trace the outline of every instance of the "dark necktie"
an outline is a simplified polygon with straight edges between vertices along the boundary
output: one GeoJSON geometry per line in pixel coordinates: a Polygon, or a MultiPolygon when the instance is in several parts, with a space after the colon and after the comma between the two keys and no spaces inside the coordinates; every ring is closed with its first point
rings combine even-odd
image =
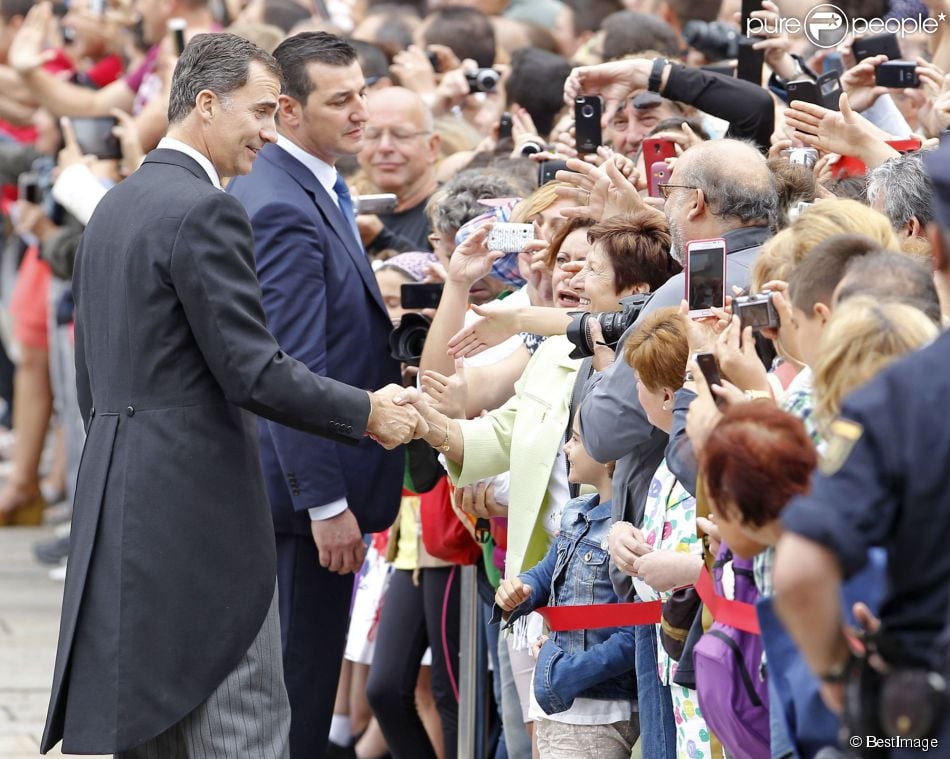
{"type": "Polygon", "coordinates": [[[337,196],[339,209],[344,217],[353,233],[356,244],[362,251],[362,246],[360,234],[357,226],[351,197],[346,183],[342,175],[337,174],[337,178],[334,184],[333,189],[337,196]]]}

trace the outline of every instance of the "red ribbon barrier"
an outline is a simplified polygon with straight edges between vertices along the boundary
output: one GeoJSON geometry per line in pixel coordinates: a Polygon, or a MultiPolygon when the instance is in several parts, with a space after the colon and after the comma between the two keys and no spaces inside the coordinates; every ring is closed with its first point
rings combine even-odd
{"type": "Polygon", "coordinates": [[[760,629],[754,605],[725,598],[716,593],[712,578],[704,565],[695,587],[705,607],[709,610],[715,621],[755,635],[760,635],[760,629]]]}
{"type": "MultiPolygon", "coordinates": [[[[609,627],[636,626],[660,623],[662,614],[662,602],[658,600],[649,602],[602,604],[582,606],[555,606],[541,607],[536,610],[545,620],[552,631],[566,631],[580,629],[596,629],[609,627]]],[[[717,594],[708,570],[704,565],[695,587],[703,603],[715,621],[759,636],[760,630],[754,605],[726,598],[717,594]]]]}
{"type": "Polygon", "coordinates": [[[634,626],[660,623],[663,603],[658,600],[650,602],[620,603],[579,606],[557,606],[541,607],[536,610],[545,620],[552,631],[563,631],[579,629],[595,629],[609,627],[634,626]]]}

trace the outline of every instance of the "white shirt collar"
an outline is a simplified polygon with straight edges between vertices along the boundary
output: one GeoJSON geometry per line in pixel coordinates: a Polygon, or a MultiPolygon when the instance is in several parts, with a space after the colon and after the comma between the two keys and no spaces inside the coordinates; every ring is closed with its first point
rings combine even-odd
{"type": "Polygon", "coordinates": [[[278,133],[276,144],[305,166],[315,177],[321,185],[330,195],[338,206],[337,196],[333,188],[338,176],[337,169],[329,164],[304,150],[286,137],[278,133]]]}
{"type": "Polygon", "coordinates": [[[158,144],[157,148],[175,150],[183,153],[194,159],[204,170],[207,174],[213,185],[219,189],[223,189],[221,185],[219,176],[212,162],[203,154],[193,147],[183,142],[173,138],[167,137],[163,137],[158,144]]]}

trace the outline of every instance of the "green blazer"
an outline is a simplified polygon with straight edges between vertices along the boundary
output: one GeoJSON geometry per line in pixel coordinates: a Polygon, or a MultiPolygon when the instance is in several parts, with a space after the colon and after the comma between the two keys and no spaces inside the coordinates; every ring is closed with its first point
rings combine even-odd
{"type": "Polygon", "coordinates": [[[460,422],[464,441],[464,457],[462,466],[449,462],[449,475],[457,485],[463,486],[510,470],[510,485],[506,576],[511,577],[535,565],[545,555],[549,540],[539,521],[546,505],[548,483],[560,448],[564,443],[575,379],[581,361],[568,358],[573,347],[565,336],[554,336],[541,343],[515,386],[515,395],[502,406],[483,417],[460,422]]]}

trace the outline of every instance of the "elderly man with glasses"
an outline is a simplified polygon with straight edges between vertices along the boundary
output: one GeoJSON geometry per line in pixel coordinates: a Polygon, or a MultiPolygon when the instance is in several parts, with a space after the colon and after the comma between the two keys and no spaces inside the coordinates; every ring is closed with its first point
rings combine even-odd
{"type": "Polygon", "coordinates": [[[396,194],[396,207],[392,211],[358,215],[357,221],[364,245],[371,255],[386,249],[401,251],[429,250],[429,225],[425,210],[426,202],[437,187],[435,168],[439,156],[440,138],[434,131],[432,115],[419,95],[401,87],[388,87],[370,94],[367,100],[368,120],[365,127],[364,146],[359,156],[360,165],[378,192],[396,194]]]}

